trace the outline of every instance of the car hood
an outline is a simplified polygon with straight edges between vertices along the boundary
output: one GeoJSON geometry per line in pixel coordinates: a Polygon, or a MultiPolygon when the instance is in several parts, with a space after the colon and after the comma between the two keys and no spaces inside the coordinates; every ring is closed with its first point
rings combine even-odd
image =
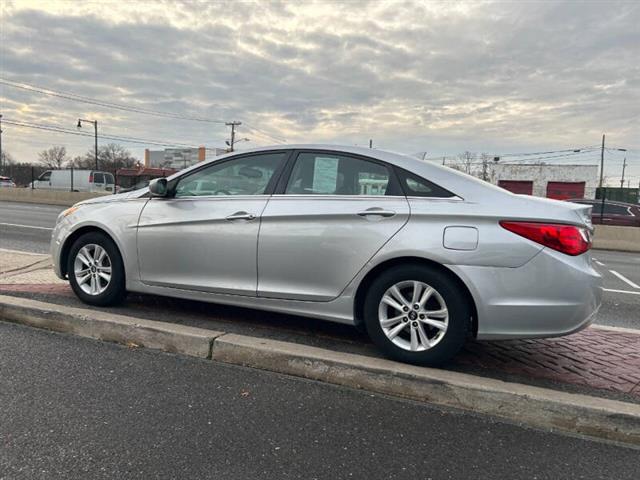
{"type": "Polygon", "coordinates": [[[146,187],[141,189],[129,192],[122,193],[116,194],[108,194],[89,199],[76,203],[76,205],[99,204],[106,203],[110,203],[122,201],[127,200],[134,198],[139,198],[143,196],[148,192],[148,188],[146,187]]]}

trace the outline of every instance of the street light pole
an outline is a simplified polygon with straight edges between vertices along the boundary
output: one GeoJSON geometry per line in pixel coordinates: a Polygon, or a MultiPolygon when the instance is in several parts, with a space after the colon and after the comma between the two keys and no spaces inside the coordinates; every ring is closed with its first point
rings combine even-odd
{"type": "Polygon", "coordinates": [[[94,127],[94,153],[95,165],[95,169],[98,170],[98,124],[97,120],[78,119],[77,127],[79,130],[82,126],[82,122],[91,123],[94,127]]]}
{"type": "Polygon", "coordinates": [[[605,138],[605,134],[604,133],[602,137],[601,156],[600,172],[599,187],[602,188],[603,186],[603,179],[604,159],[605,138]]]}

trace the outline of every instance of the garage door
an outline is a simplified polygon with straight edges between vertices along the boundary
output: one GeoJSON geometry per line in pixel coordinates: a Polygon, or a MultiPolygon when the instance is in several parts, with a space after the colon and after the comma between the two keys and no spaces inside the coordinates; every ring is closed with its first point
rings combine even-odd
{"type": "Polygon", "coordinates": [[[499,186],[513,193],[520,194],[532,195],[533,187],[533,181],[527,181],[505,180],[499,180],[498,185],[499,186]]]}
{"type": "Polygon", "coordinates": [[[569,199],[584,198],[585,186],[585,182],[548,182],[547,187],[547,197],[555,199],[564,200],[569,199]]]}

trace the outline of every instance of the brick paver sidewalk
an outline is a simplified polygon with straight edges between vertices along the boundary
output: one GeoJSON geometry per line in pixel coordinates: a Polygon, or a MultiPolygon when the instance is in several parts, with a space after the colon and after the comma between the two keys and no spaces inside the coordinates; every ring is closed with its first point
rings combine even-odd
{"type": "Polygon", "coordinates": [[[483,342],[469,342],[462,353],[457,359],[458,363],[480,367],[489,370],[544,379],[570,384],[634,394],[640,397],[640,330],[635,333],[593,327],[569,336],[550,339],[483,342]]]}
{"type": "MultiPolygon", "coordinates": [[[[462,353],[456,359],[456,364],[473,366],[484,369],[488,373],[505,373],[631,394],[640,397],[640,330],[636,333],[620,330],[610,330],[592,327],[584,331],[565,337],[552,339],[491,342],[469,342],[462,353]]],[[[33,256],[26,256],[19,260],[14,258],[9,266],[5,261],[4,269],[0,269],[0,293],[21,292],[46,294],[58,296],[69,296],[73,294],[67,282],[59,280],[53,273],[49,264],[33,256]],[[23,268],[16,269],[16,264],[21,262],[23,268]]]]}

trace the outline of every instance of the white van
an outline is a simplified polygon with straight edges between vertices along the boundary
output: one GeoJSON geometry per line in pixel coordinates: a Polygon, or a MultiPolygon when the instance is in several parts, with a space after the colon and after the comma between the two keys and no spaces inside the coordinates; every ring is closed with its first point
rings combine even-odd
{"type": "Polygon", "coordinates": [[[114,178],[111,173],[91,170],[77,170],[65,169],[63,170],[51,170],[43,172],[38,179],[33,181],[31,187],[37,189],[46,189],[87,192],[113,192],[114,186],[114,178]]]}

